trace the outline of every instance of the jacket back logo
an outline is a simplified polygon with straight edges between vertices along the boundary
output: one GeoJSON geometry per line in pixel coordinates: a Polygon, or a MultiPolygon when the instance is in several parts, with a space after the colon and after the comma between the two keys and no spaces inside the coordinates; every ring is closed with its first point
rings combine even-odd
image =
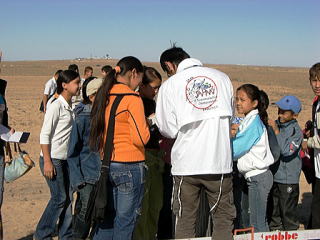
{"type": "Polygon", "coordinates": [[[204,109],[202,110],[209,109],[216,102],[217,98],[218,90],[216,85],[214,81],[211,79],[205,76],[198,76],[190,79],[187,83],[185,93],[186,91],[186,97],[190,104],[191,103],[195,108],[200,109],[204,109]]]}

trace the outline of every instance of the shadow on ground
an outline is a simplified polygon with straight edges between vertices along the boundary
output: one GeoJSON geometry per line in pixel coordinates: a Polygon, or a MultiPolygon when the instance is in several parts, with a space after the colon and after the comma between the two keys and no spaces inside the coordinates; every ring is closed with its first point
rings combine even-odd
{"type": "Polygon", "coordinates": [[[27,236],[17,239],[18,240],[33,240],[33,234],[34,233],[30,234],[27,236]]]}

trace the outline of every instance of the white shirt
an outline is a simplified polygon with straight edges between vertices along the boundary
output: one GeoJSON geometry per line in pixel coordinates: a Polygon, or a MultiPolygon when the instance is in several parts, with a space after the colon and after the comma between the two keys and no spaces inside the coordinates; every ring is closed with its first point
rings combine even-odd
{"type": "MultiPolygon", "coordinates": [[[[320,179],[320,149],[316,148],[314,148],[314,160],[315,174],[316,178],[320,179]]],[[[314,136],[316,136],[318,135],[318,131],[317,130],[320,126],[317,125],[317,128],[316,128],[314,128],[314,136]]],[[[320,122],[318,118],[318,114],[315,114],[315,122],[318,123],[320,122]]],[[[318,104],[316,108],[316,113],[317,113],[320,106],[320,102],[318,102],[318,104]]]]}
{"type": "Polygon", "coordinates": [[[46,95],[50,96],[54,94],[56,90],[57,86],[57,85],[56,81],[54,77],[52,77],[52,78],[48,80],[46,84],[45,83],[44,95],[46,95]]]}
{"type": "MultiPolygon", "coordinates": [[[[51,145],[50,148],[50,154],[51,158],[54,158],[62,160],[67,160],[67,154],[69,139],[74,118],[74,113],[71,108],[62,95],[60,95],[50,106],[45,115],[43,124],[40,135],[40,144],[47,144],[51,145]]],[[[42,150],[40,155],[43,156],[42,150]]]]}
{"type": "Polygon", "coordinates": [[[179,65],[176,74],[171,77],[161,86],[158,94],[156,112],[156,123],[162,135],[171,138],[176,138],[171,154],[172,168],[172,175],[178,175],[220,174],[232,172],[232,155],[230,139],[230,120],[233,111],[232,108],[233,88],[230,80],[228,76],[220,71],[202,66],[201,61],[191,58],[182,61],[179,65]]]}

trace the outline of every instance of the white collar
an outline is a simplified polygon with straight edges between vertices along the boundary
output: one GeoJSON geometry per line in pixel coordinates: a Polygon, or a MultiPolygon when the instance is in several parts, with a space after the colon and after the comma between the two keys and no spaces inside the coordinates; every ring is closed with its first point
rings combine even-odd
{"type": "Polygon", "coordinates": [[[188,58],[186,59],[185,59],[179,64],[177,69],[177,73],[181,71],[185,70],[191,67],[199,66],[203,66],[203,64],[198,60],[194,58],[188,58]]]}
{"type": "Polygon", "coordinates": [[[250,118],[252,116],[260,114],[258,113],[260,112],[256,109],[252,110],[244,117],[246,118],[250,118]]]}
{"type": "Polygon", "coordinates": [[[61,102],[65,108],[66,109],[71,110],[72,112],[72,108],[71,107],[62,95],[59,95],[58,99],[57,100],[61,101],[61,102]]]}

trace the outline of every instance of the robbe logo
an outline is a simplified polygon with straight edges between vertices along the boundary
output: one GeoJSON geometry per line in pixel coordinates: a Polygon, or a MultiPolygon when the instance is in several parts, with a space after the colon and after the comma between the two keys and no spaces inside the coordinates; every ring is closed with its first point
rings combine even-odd
{"type": "Polygon", "coordinates": [[[217,92],[217,87],[214,81],[211,79],[205,76],[199,76],[193,78],[189,80],[186,86],[186,96],[189,102],[195,107],[199,109],[207,109],[212,106],[215,102],[217,98],[218,90],[217,92]]]}

